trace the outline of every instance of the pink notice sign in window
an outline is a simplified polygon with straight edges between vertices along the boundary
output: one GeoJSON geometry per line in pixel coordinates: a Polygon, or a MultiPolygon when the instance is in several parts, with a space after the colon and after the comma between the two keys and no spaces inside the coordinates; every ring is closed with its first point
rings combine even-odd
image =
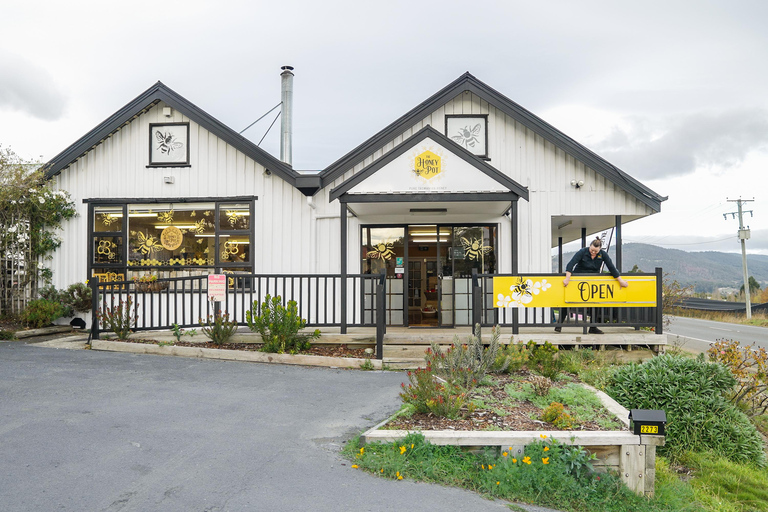
{"type": "Polygon", "coordinates": [[[225,300],[226,287],[227,285],[226,275],[222,274],[211,274],[207,276],[208,278],[208,297],[209,301],[221,302],[225,300]]]}

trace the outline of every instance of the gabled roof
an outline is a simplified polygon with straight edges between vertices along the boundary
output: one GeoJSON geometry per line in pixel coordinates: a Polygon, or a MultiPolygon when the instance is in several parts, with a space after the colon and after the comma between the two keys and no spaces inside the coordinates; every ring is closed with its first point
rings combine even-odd
{"type": "Polygon", "coordinates": [[[425,139],[430,138],[458,157],[488,176],[519,197],[528,200],[529,196],[528,188],[522,186],[464,148],[433,128],[427,125],[380,158],[330,191],[329,201],[335,200],[415,146],[425,139]]]}
{"type": "Polygon", "coordinates": [[[59,173],[119,129],[161,101],[180,112],[193,121],[234,147],[286,181],[299,188],[306,187],[307,177],[302,177],[288,165],[277,159],[202,110],[166,86],[159,81],[120,109],[46,164],[46,177],[49,178],[59,173]]]}
{"type": "Polygon", "coordinates": [[[583,163],[655,211],[661,211],[661,202],[668,198],[661,196],[604,159],[492,88],[488,86],[467,72],[347,154],[326,168],[321,174],[322,186],[326,186],[364,159],[383,147],[388,143],[441,106],[465,91],[471,92],[583,163]]]}

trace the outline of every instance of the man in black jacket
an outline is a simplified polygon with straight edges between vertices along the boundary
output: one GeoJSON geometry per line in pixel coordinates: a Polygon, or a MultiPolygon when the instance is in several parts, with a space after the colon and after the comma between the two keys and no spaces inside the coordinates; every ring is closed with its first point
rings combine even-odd
{"type": "MultiPolygon", "coordinates": [[[[592,273],[599,274],[604,263],[613,277],[617,279],[621,287],[628,287],[627,281],[622,278],[606,251],[602,250],[602,241],[597,237],[590,245],[577,251],[566,266],[566,276],[563,281],[563,286],[568,286],[572,272],[585,273],[592,273]]],[[[596,327],[590,327],[589,334],[603,334],[603,331],[596,327]]],[[[559,323],[562,323],[563,319],[567,314],[567,308],[561,308],[559,323]]],[[[554,331],[561,332],[561,326],[557,326],[554,331]]]]}

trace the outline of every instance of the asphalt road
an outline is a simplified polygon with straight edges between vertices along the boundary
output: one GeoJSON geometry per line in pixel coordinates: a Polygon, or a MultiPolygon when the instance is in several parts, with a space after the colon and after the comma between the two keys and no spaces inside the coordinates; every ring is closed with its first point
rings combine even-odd
{"type": "Polygon", "coordinates": [[[508,510],[503,502],[489,501],[465,490],[380,478],[353,468],[337,454],[343,441],[385,418],[399,407],[398,388],[404,376],[401,372],[365,372],[46,348],[18,342],[0,343],[0,507],[4,512],[27,511],[325,511],[352,510],[361,511],[508,510]]]}
{"type": "Polygon", "coordinates": [[[768,350],[768,328],[681,317],[673,317],[671,324],[664,330],[668,335],[668,344],[673,345],[680,342],[686,350],[697,352],[704,352],[716,341],[720,339],[734,340],[738,341],[743,345],[749,345],[753,343],[768,350]],[[675,334],[681,338],[676,339],[675,334]]]}

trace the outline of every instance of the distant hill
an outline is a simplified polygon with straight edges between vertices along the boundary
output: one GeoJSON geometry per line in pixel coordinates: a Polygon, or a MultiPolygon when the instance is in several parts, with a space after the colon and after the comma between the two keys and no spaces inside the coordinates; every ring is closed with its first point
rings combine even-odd
{"type": "MultiPolygon", "coordinates": [[[[688,252],[675,249],[669,249],[647,244],[631,243],[623,245],[623,272],[628,272],[635,264],[642,272],[653,272],[656,267],[661,267],[665,273],[671,274],[674,279],[684,286],[693,286],[696,292],[709,292],[722,287],[740,288],[743,284],[742,259],[740,253],[706,252],[688,252]]],[[[768,286],[768,256],[747,254],[748,271],[760,284],[762,289],[768,286]]],[[[563,254],[563,268],[575,252],[563,254]]],[[[557,256],[553,260],[553,271],[557,271],[557,256]]],[[[609,252],[615,263],[615,252],[613,246],[609,252]]]]}

